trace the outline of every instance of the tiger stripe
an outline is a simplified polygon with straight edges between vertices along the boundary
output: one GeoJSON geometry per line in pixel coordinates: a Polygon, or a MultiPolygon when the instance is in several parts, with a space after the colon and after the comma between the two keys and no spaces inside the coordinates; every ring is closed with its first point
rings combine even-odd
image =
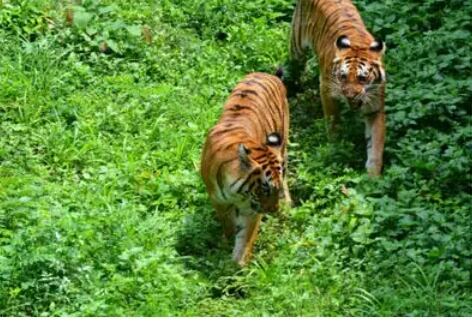
{"type": "Polygon", "coordinates": [[[244,266],[250,256],[260,220],[260,213],[277,211],[280,196],[284,196],[285,202],[290,203],[290,195],[283,170],[287,169],[287,144],[289,132],[289,114],[285,87],[280,78],[266,73],[251,73],[239,82],[230,94],[223,108],[222,114],[214,127],[209,131],[202,151],[201,174],[217,216],[222,222],[226,237],[236,233],[236,243],[233,252],[233,260],[244,266]]]}

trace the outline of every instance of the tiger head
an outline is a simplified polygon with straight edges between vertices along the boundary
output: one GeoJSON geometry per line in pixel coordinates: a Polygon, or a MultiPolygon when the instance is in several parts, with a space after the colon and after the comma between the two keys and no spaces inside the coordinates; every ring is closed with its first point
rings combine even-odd
{"type": "Polygon", "coordinates": [[[249,197],[250,201],[250,207],[255,211],[270,212],[276,212],[279,208],[279,199],[283,194],[283,184],[284,162],[281,149],[282,139],[278,133],[273,133],[268,135],[266,144],[260,147],[250,149],[242,143],[238,147],[238,155],[241,167],[241,171],[246,177],[243,184],[238,189],[245,197],[249,197]]]}
{"type": "Polygon", "coordinates": [[[331,95],[335,97],[345,97],[347,101],[352,109],[359,109],[365,104],[369,104],[377,98],[378,92],[378,88],[385,83],[386,79],[385,72],[383,67],[382,58],[385,51],[385,44],[379,40],[372,41],[370,45],[365,47],[351,45],[349,38],[344,35],[338,38],[335,43],[336,51],[335,59],[333,61],[331,95]]]}

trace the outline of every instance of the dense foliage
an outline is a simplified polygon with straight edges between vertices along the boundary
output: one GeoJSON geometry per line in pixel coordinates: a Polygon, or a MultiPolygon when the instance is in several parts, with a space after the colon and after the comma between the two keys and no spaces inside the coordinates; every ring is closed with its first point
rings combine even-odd
{"type": "Polygon", "coordinates": [[[109,315],[172,316],[206,315],[229,316],[289,316],[392,315],[413,316],[472,315],[471,269],[472,221],[471,197],[472,135],[470,40],[472,5],[469,1],[426,0],[420,3],[406,0],[355,1],[370,31],[386,40],[388,135],[385,154],[386,163],[383,178],[375,181],[364,176],[363,126],[347,108],[343,115],[343,138],[337,143],[327,143],[318,94],[317,59],[311,59],[302,77],[303,90],[291,99],[290,183],[296,204],[289,214],[265,216],[253,261],[243,270],[230,262],[231,246],[223,240],[197,169],[204,136],[217,119],[230,88],[248,71],[270,71],[287,60],[290,19],[294,0],[210,0],[100,1],[4,0],[0,2],[0,267],[0,316],[109,315]]]}

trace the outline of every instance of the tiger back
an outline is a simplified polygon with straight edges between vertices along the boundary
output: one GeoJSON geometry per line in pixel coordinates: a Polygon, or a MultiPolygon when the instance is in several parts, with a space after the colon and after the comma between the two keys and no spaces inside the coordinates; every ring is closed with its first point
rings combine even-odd
{"type": "Polygon", "coordinates": [[[366,28],[356,7],[348,0],[298,0],[294,12],[291,27],[290,56],[292,69],[296,70],[304,67],[307,58],[305,53],[307,48],[312,48],[317,57],[320,70],[320,95],[330,137],[337,135],[340,117],[338,100],[345,100],[351,108],[362,115],[365,125],[365,135],[367,146],[367,158],[366,167],[369,174],[375,176],[380,175],[383,162],[383,153],[385,138],[385,127],[386,121],[384,105],[384,97],[386,77],[382,60],[385,50],[385,44],[371,35],[366,28]]]}
{"type": "Polygon", "coordinates": [[[223,111],[216,125],[209,131],[202,151],[201,174],[218,219],[222,222],[225,236],[229,238],[236,233],[236,242],[232,258],[241,265],[245,264],[250,257],[261,217],[261,213],[278,211],[279,207],[279,199],[283,198],[289,203],[290,197],[285,175],[287,164],[287,143],[289,131],[289,113],[285,87],[278,77],[264,73],[253,73],[246,76],[232,91],[224,106],[223,111]]]}

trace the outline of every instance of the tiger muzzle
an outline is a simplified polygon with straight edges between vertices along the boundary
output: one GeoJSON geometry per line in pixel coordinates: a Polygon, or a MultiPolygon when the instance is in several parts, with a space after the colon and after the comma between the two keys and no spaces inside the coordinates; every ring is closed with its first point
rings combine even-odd
{"type": "Polygon", "coordinates": [[[362,90],[357,90],[350,88],[343,90],[343,93],[347,100],[349,105],[353,110],[357,110],[358,109],[362,106],[363,102],[361,98],[360,98],[362,94],[362,90]]]}
{"type": "Polygon", "coordinates": [[[361,98],[359,97],[361,96],[360,93],[348,90],[343,92],[350,107],[354,110],[361,108],[363,102],[361,98]]]}
{"type": "Polygon", "coordinates": [[[269,196],[261,200],[261,209],[263,212],[272,213],[277,212],[279,208],[279,199],[278,194],[274,193],[269,196]]]}
{"type": "Polygon", "coordinates": [[[348,99],[348,102],[350,106],[353,110],[356,110],[362,107],[363,101],[359,99],[352,99],[354,100],[348,99]]]}
{"type": "Polygon", "coordinates": [[[279,207],[278,201],[277,203],[269,205],[265,205],[262,207],[262,211],[268,213],[273,213],[278,211],[279,207]]]}

